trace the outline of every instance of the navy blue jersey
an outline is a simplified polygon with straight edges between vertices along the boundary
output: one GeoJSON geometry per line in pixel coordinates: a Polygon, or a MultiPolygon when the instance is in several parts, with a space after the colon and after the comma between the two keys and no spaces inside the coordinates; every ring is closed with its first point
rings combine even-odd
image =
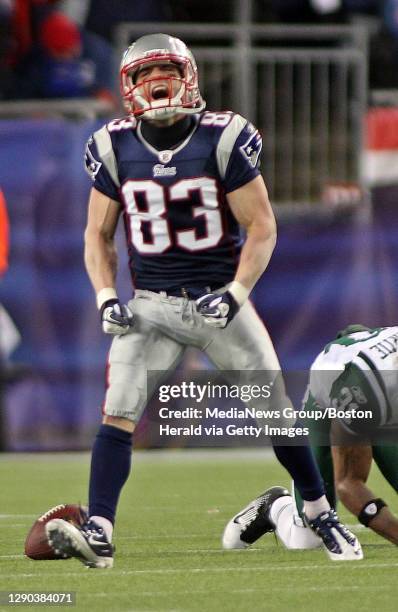
{"type": "Polygon", "coordinates": [[[123,209],[132,278],[136,288],[169,291],[179,287],[222,286],[234,278],[242,243],[239,226],[228,207],[226,195],[252,180],[259,174],[258,163],[262,142],[258,131],[241,116],[230,112],[218,113],[206,112],[195,116],[194,126],[183,142],[172,150],[158,151],[142,137],[139,122],[132,118],[115,120],[94,133],[88,142],[86,152],[86,168],[94,182],[94,188],[120,203],[123,209]]]}

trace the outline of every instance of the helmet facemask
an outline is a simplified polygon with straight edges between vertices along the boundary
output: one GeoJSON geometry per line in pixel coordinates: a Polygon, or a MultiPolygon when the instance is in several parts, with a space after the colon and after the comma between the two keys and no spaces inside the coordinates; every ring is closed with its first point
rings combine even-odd
{"type": "Polygon", "coordinates": [[[128,63],[128,50],[126,53],[121,68],[121,87],[124,103],[128,112],[139,118],[148,119],[164,120],[179,114],[191,114],[199,112],[204,109],[205,104],[199,92],[196,65],[189,55],[184,56],[167,53],[160,49],[145,53],[145,57],[140,57],[128,63]],[[165,65],[170,64],[178,68],[179,76],[168,74],[138,78],[139,72],[147,67],[165,65]],[[159,87],[156,93],[156,82],[164,84],[166,88],[159,87]]]}

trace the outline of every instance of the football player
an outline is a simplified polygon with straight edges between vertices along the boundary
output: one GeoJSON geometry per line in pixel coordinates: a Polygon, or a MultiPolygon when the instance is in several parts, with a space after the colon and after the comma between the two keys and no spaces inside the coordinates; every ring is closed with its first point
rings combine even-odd
{"type": "MultiPolygon", "coordinates": [[[[315,457],[325,483],[327,496],[331,506],[335,508],[338,497],[347,509],[358,518],[359,522],[395,544],[398,544],[398,519],[393,515],[385,502],[366,485],[373,459],[389,484],[398,492],[398,412],[397,407],[398,385],[397,375],[398,361],[398,327],[370,328],[355,324],[341,330],[316,358],[311,367],[309,383],[303,405],[305,412],[309,415],[320,409],[323,413],[328,406],[341,410],[345,416],[306,422],[311,426],[315,457]]],[[[256,508],[256,539],[268,531],[275,531],[287,548],[313,548],[320,544],[309,529],[303,529],[303,504],[299,491],[295,491],[294,500],[283,487],[273,487],[248,506],[256,508]]],[[[242,546],[237,542],[236,547],[244,547],[245,535],[241,533],[242,546]]]]}
{"type": "MultiPolygon", "coordinates": [[[[128,117],[109,122],[89,139],[86,154],[87,169],[94,183],[91,191],[85,240],[85,263],[94,289],[104,332],[114,336],[109,357],[103,421],[93,446],[89,492],[89,521],[80,530],[59,519],[49,522],[47,528],[49,540],[55,549],[76,557],[90,567],[111,567],[113,563],[112,533],[119,495],[130,471],[133,431],[162,372],[174,369],[188,345],[201,349],[220,370],[241,372],[280,371],[280,366],[269,336],[248,298],[252,289],[268,265],[276,240],[276,227],[266,188],[258,168],[262,139],[257,129],[238,113],[207,111],[199,89],[197,69],[193,55],[181,40],[164,34],[142,36],[126,50],[121,65],[121,89],[128,117]],[[121,214],[125,225],[131,272],[135,291],[134,298],[125,305],[120,304],[115,288],[117,261],[114,240],[116,227],[121,214]],[[154,374],[147,382],[147,370],[159,372],[158,380],[154,374]],[[245,242],[241,240],[240,226],[246,231],[245,242]]],[[[304,500],[305,512],[313,528],[318,530],[329,553],[342,557],[362,558],[361,548],[356,538],[343,529],[327,501],[320,476],[308,446],[283,446],[284,439],[273,440],[277,457],[293,477],[304,500]],[[331,523],[342,533],[336,539],[330,529],[331,523]]],[[[279,376],[276,396],[287,403],[283,382],[279,376]]]]}

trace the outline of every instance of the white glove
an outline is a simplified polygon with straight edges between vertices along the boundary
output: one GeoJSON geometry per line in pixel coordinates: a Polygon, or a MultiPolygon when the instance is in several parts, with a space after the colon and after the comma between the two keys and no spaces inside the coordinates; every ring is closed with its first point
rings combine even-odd
{"type": "Polygon", "coordinates": [[[121,305],[117,299],[111,299],[104,303],[101,308],[101,314],[102,328],[104,333],[114,335],[124,335],[129,331],[133,324],[133,314],[130,310],[127,305],[121,305]]]}
{"type": "Polygon", "coordinates": [[[221,328],[225,328],[239,310],[239,306],[232,294],[228,291],[221,294],[207,294],[200,297],[196,302],[197,312],[202,315],[206,324],[213,327],[221,328]]]}

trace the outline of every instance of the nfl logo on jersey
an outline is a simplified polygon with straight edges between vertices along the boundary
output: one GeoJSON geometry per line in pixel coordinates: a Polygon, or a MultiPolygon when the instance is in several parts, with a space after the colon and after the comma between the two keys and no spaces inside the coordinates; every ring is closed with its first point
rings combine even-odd
{"type": "Polygon", "coordinates": [[[159,160],[162,164],[166,164],[170,162],[173,156],[173,151],[169,150],[163,150],[165,151],[160,151],[158,155],[159,160]]]}

